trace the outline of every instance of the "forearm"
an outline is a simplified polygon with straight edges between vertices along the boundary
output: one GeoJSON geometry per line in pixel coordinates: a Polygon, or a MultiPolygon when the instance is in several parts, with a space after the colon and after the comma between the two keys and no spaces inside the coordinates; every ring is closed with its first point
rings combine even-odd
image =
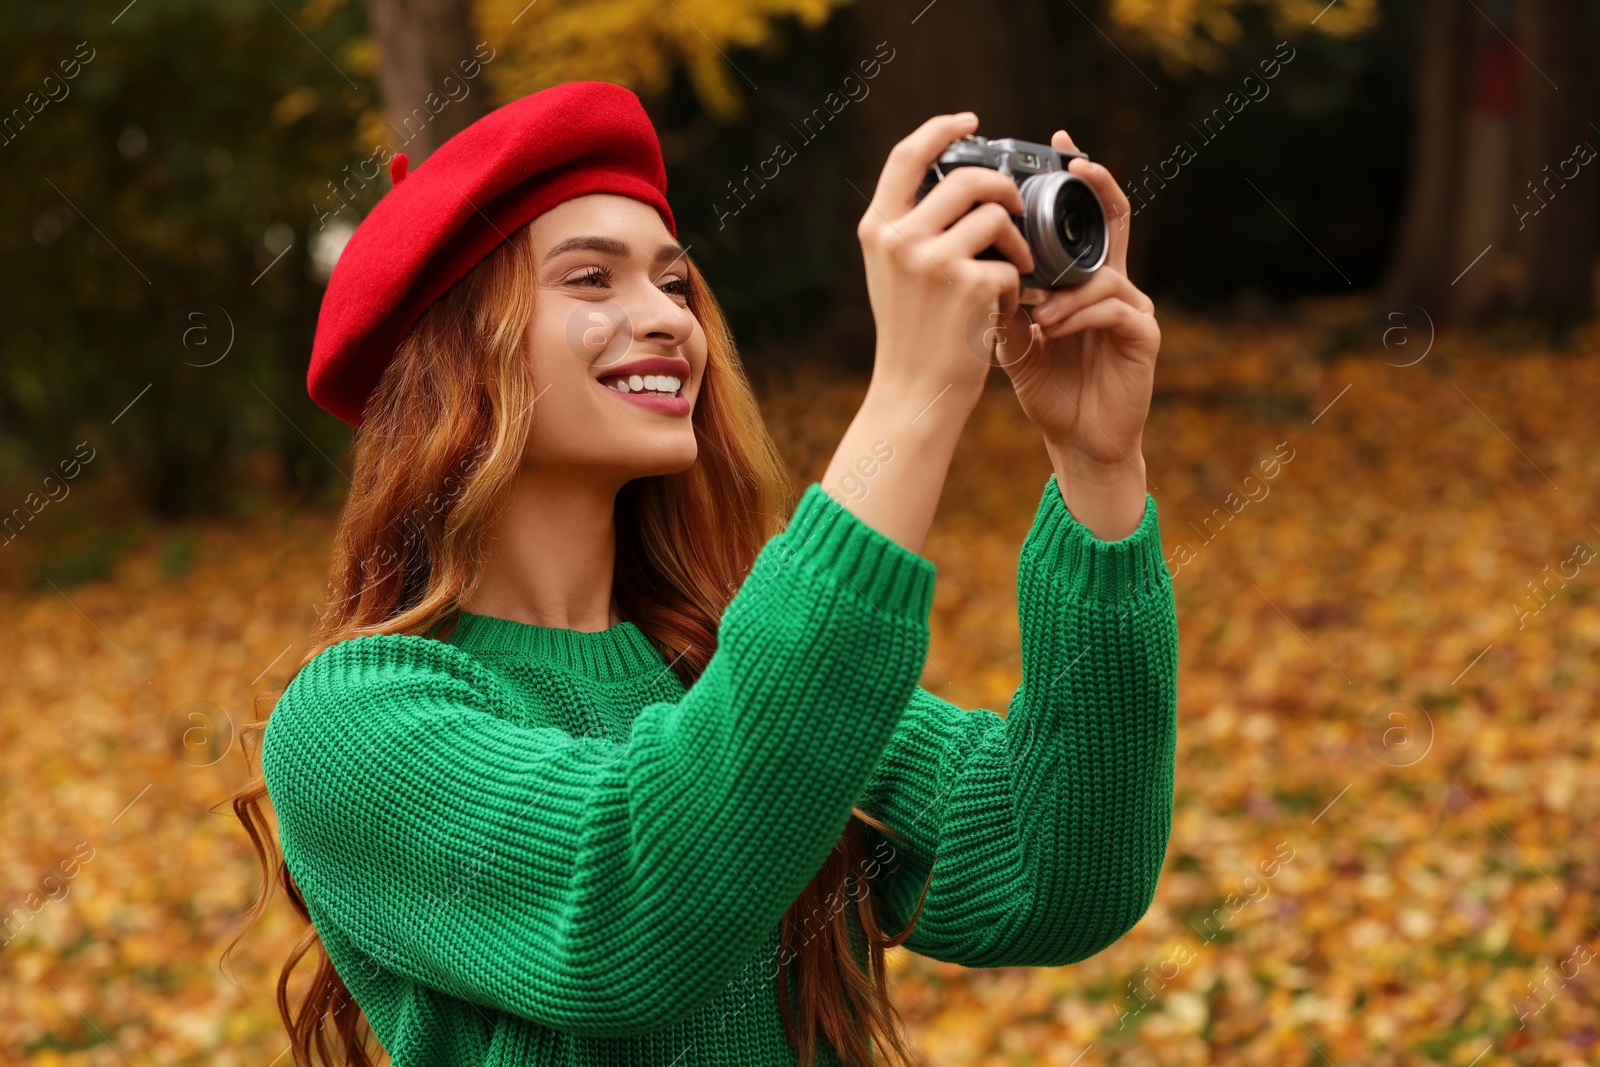
{"type": "Polygon", "coordinates": [[[1030,919],[1048,928],[1071,927],[1073,936],[1056,948],[1072,959],[1099,950],[1137,921],[1153,894],[1170,833],[1176,725],[1177,633],[1171,586],[1160,551],[1159,527],[1153,502],[1130,534],[1110,544],[1092,536],[1047,497],[1020,558],[1018,593],[1024,679],[1006,716],[1007,740],[1024,851],[1030,857],[1035,909],[1030,919]]]}
{"type": "Polygon", "coordinates": [[[986,709],[966,711],[918,688],[877,764],[862,804],[901,836],[876,842],[872,856],[895,872],[882,886],[880,900],[892,929],[908,923],[931,867],[936,871],[907,947],[916,953],[968,966],[1062,966],[1100,950],[1129,929],[1148,908],[1169,842],[1175,759],[1177,654],[1176,617],[1153,503],[1130,535],[1114,543],[1099,541],[1070,516],[1057,486],[1048,483],[1018,562],[1018,603],[1023,679],[1004,718],[986,709]]]}
{"type": "Polygon", "coordinates": [[[1046,438],[1045,442],[1063,501],[1074,518],[1100,541],[1114,541],[1127,537],[1137,529],[1145,511],[1146,469],[1142,451],[1137,447],[1110,465],[1091,459],[1079,451],[1046,438]]]}
{"type": "Polygon", "coordinates": [[[820,483],[826,492],[859,519],[912,552],[921,552],[937,507],[960,432],[979,395],[965,386],[953,386],[941,392],[930,387],[900,388],[875,375],[858,412],[843,437],[820,483]]]}

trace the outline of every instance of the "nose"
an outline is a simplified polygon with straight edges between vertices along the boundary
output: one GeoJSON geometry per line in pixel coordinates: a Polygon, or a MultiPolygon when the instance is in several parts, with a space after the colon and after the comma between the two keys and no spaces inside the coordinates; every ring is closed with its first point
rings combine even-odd
{"type": "Polygon", "coordinates": [[[633,339],[654,341],[666,346],[676,347],[688,342],[696,321],[692,312],[658,287],[653,281],[646,281],[639,286],[638,295],[629,301],[626,310],[630,318],[633,339]]]}

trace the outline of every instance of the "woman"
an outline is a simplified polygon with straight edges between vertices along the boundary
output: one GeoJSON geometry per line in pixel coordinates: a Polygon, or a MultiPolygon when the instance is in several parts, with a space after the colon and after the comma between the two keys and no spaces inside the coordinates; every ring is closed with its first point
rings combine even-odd
{"type": "MultiPolygon", "coordinates": [[[[1022,210],[1012,179],[965,167],[915,203],[916,182],[944,146],[978,126],[971,113],[932,118],[892,151],[859,229],[878,337],[870,388],[823,478],[793,499],[715,302],[675,235],[655,133],[631,92],[605,83],[572,83],[513,102],[455,136],[410,177],[396,156],[396,184],[351,239],[328,286],[308,386],[321,404],[362,428],[334,550],[327,606],[300,666],[263,728],[263,777],[234,800],[267,874],[256,917],[279,876],[309,927],[284,969],[278,994],[296,1062],[374,1063],[373,1034],[396,1065],[911,1063],[887,992],[882,953],[890,945],[973,966],[1063,966],[1106,947],[1141,917],[1153,894],[1170,830],[1177,660],[1173,605],[1140,449],[1159,337],[1150,301],[1125,278],[1126,225],[1094,281],[1039,304],[1031,326],[1016,304],[1030,252],[1007,212],[1022,210]],[[1021,553],[1018,586],[1024,676],[1007,714],[958,708],[919,688],[936,568],[919,554],[962,426],[980,397],[992,355],[969,350],[967,324],[991,313],[1005,328],[997,354],[1055,466],[1021,553]],[[312,949],[315,973],[291,1006],[289,974],[312,949]],[[995,244],[1007,261],[973,258],[995,244]]],[[[1073,163],[1125,224],[1128,203],[1103,167],[1073,163]]]]}

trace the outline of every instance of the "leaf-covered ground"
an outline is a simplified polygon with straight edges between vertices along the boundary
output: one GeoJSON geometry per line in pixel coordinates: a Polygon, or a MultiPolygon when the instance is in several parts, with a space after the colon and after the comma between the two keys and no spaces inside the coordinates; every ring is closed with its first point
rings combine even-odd
{"type": "MultiPolygon", "coordinates": [[[[1301,1064],[1578,1065],[1600,1056],[1596,700],[1600,687],[1600,434],[1590,406],[1600,390],[1595,334],[1562,351],[1463,334],[1429,340],[1424,321],[1362,328],[1360,305],[1316,305],[1283,320],[1217,323],[1164,314],[1165,341],[1145,450],[1177,596],[1181,639],[1178,793],[1166,870],[1150,913],[1117,945],[1072,968],[972,971],[893,953],[895,994],[919,1044],[937,1064],[1301,1064]]],[[[285,680],[314,614],[334,512],[263,491],[249,515],[171,526],[124,513],[111,490],[85,484],[47,510],[1,553],[0,914],[12,917],[0,955],[0,1061],[43,1064],[205,1064],[267,1067],[284,1048],[271,997],[279,959],[297,931],[281,902],[244,945],[231,981],[216,959],[256,886],[255,861],[221,802],[246,773],[237,745],[215,764],[228,723],[252,718],[252,698],[285,680]]],[[[926,553],[940,568],[926,686],[965,706],[1003,709],[1020,677],[1015,600],[1016,554],[1050,470],[1042,448],[998,374],[963,438],[926,553]]],[[[804,374],[763,398],[771,426],[802,479],[819,476],[866,383],[804,374]]]]}

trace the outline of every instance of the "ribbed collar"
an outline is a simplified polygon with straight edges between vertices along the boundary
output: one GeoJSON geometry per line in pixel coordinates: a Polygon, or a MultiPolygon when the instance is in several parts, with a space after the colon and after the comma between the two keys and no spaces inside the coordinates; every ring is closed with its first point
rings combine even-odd
{"type": "Polygon", "coordinates": [[[465,650],[513,656],[521,660],[547,662],[600,681],[619,681],[662,670],[665,664],[646,634],[635,623],[624,621],[603,631],[591,632],[543,626],[461,611],[457,627],[447,641],[465,650]]]}

